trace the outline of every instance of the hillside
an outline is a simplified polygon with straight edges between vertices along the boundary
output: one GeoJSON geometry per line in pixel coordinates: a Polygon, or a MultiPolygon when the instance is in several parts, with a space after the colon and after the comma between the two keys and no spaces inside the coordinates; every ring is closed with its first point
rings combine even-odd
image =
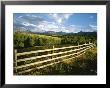
{"type": "Polygon", "coordinates": [[[96,32],[85,32],[69,34],[38,34],[34,33],[27,31],[29,32],[14,32],[14,47],[17,48],[23,48],[37,46],[44,46],[59,45],[68,45],[66,44],[72,45],[70,44],[74,45],[86,43],[92,42],[96,43],[96,32]]]}

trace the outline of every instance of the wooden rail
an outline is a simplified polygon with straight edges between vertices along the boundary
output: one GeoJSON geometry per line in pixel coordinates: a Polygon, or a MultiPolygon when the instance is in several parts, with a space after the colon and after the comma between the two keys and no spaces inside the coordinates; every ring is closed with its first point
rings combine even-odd
{"type": "Polygon", "coordinates": [[[85,44],[74,46],[64,47],[58,48],[54,48],[54,47],[53,45],[53,49],[40,50],[27,52],[19,53],[18,54],[16,49],[15,52],[14,57],[15,55],[14,62],[14,73],[17,74],[25,74],[26,72],[30,72],[35,69],[40,69],[50,66],[54,64],[56,64],[69,59],[73,59],[80,56],[85,53],[85,51],[95,46],[95,44],[91,43],[87,44],[85,44]],[[30,57],[28,58],[18,59],[18,55],[19,56],[25,55],[24,56],[28,54],[39,53],[46,52],[50,52],[48,51],[53,51],[52,53],[48,53],[45,55],[30,57]],[[19,66],[18,63],[23,62],[30,61],[34,61],[32,60],[37,60],[34,62],[32,62],[25,64],[19,66]],[[47,58],[49,59],[44,59],[39,61],[39,59],[40,59],[43,58],[47,58]],[[33,68],[29,68],[27,67],[32,67],[30,66],[36,66],[33,68]],[[63,50],[65,51],[61,52],[58,50],[63,50]],[[54,51],[58,51],[60,52],[55,53],[54,51]],[[20,70],[19,72],[19,69],[23,69],[22,71],[20,70]],[[64,50],[66,49],[70,49],[68,50],[64,50]],[[51,57],[53,58],[48,58],[51,57]],[[69,57],[68,59],[66,58],[69,57]],[[73,49],[74,48],[76,49],[73,49]],[[59,55],[61,56],[58,56],[59,55]],[[47,64],[44,64],[45,63],[47,64]],[[29,69],[26,69],[27,68],[29,69]]]}
{"type": "Polygon", "coordinates": [[[54,50],[67,49],[67,48],[70,49],[68,48],[80,47],[86,45],[90,45],[88,44],[85,43],[85,44],[77,46],[72,46],[59,48],[48,49],[44,50],[40,50],[27,52],[19,53],[17,53],[17,57],[18,56],[29,54],[42,52],[50,51],[54,50]]]}

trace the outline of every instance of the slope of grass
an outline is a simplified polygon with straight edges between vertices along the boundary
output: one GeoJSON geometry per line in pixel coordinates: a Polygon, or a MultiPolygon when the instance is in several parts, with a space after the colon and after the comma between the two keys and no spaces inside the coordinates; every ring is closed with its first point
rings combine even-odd
{"type": "Polygon", "coordinates": [[[77,58],[71,60],[67,60],[62,62],[58,64],[53,65],[39,70],[36,70],[36,69],[30,72],[25,74],[26,75],[97,75],[97,51],[96,47],[92,49],[87,51],[86,52],[85,54],[77,58]]]}

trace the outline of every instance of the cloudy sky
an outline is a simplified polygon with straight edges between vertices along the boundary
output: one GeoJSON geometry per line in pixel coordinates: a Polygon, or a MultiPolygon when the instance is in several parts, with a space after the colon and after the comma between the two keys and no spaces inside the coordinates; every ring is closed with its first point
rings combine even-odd
{"type": "Polygon", "coordinates": [[[15,31],[18,27],[19,28],[26,30],[29,30],[33,32],[39,32],[52,31],[59,32],[63,31],[61,32],[72,33],[70,32],[76,33],[80,31],[87,32],[97,31],[97,14],[95,13],[14,13],[13,15],[14,29],[15,31]]]}

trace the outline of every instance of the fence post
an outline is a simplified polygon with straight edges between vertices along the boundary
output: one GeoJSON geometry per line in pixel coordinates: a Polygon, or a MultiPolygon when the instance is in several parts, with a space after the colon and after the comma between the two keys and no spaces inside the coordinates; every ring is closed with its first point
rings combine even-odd
{"type": "Polygon", "coordinates": [[[79,42],[78,44],[78,50],[79,48],[79,42]]]}
{"type": "MultiPolygon", "coordinates": [[[[53,49],[54,49],[54,45],[53,44],[53,49]]],[[[53,51],[54,54],[54,50],[53,51]]]]}
{"type": "MultiPolygon", "coordinates": [[[[78,50],[80,47],[79,46],[79,42],[78,45],[78,50]]],[[[78,52],[77,50],[77,54],[78,56],[78,52]]]]}
{"type": "Polygon", "coordinates": [[[93,44],[89,42],[90,49],[91,51],[92,46],[90,45],[94,45],[93,44]]]}
{"type": "Polygon", "coordinates": [[[16,70],[17,64],[17,49],[15,49],[14,52],[15,56],[14,54],[15,58],[14,56],[15,60],[14,61],[15,63],[15,71],[17,74],[17,68],[16,70]]]}
{"type": "MultiPolygon", "coordinates": [[[[54,52],[54,44],[52,48],[53,48],[52,55],[54,52]]],[[[52,57],[53,59],[53,56],[52,57]]]]}

